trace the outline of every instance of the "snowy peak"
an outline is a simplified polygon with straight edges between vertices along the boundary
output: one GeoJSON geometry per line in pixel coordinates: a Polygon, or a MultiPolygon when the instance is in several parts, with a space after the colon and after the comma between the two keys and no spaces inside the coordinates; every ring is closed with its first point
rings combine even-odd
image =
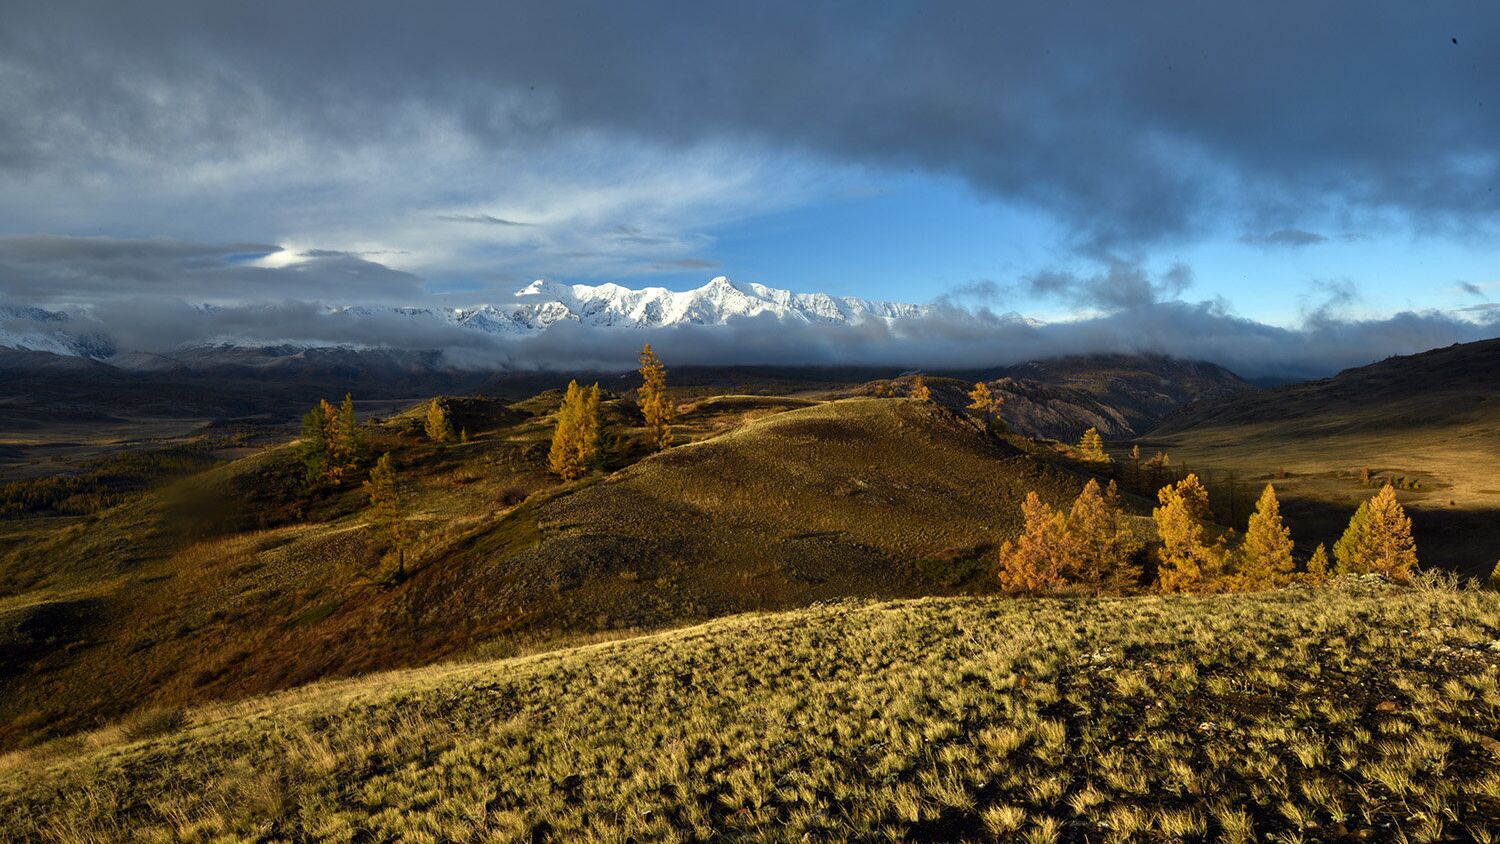
{"type": "MultiPolygon", "coordinates": [[[[723,325],[733,319],[769,315],[777,319],[805,323],[853,323],[868,319],[888,321],[921,315],[927,308],[915,305],[833,297],[822,293],[800,294],[756,284],[739,285],[720,275],[697,289],[678,292],[659,287],[633,289],[614,284],[590,285],[566,285],[539,279],[516,293],[517,305],[508,311],[516,317],[529,310],[528,325],[543,327],[564,318],[592,326],[607,327],[654,328],[681,325],[723,325]]],[[[505,310],[485,306],[479,310],[505,310]]]]}
{"type": "MultiPolygon", "coordinates": [[[[331,329],[362,325],[364,331],[328,331],[330,336],[357,334],[381,337],[381,323],[444,330],[456,329],[504,338],[519,338],[539,334],[558,324],[568,322],[592,329],[611,330],[659,329],[680,326],[723,326],[739,319],[768,319],[801,324],[855,324],[873,319],[888,324],[927,313],[928,307],[814,293],[804,294],[753,284],[738,284],[721,275],[693,290],[675,291],[662,287],[630,288],[615,284],[586,285],[537,280],[517,291],[509,302],[455,308],[327,303],[320,308],[331,329]]],[[[110,327],[93,319],[35,308],[0,306],[0,346],[88,357],[108,357],[118,352],[104,335],[110,327]]],[[[288,343],[302,348],[341,345],[304,336],[232,336],[213,330],[228,312],[269,306],[227,306],[203,304],[192,310],[204,322],[203,343],[234,346],[266,346],[288,343]]]]}

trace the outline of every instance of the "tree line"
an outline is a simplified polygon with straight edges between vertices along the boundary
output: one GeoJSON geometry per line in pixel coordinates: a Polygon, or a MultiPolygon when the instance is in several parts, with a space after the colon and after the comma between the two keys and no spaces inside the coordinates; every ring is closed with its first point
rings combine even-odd
{"type": "Polygon", "coordinates": [[[1332,565],[1325,545],[1319,544],[1299,570],[1290,531],[1283,521],[1274,485],[1267,483],[1240,539],[1232,529],[1214,536],[1208,493],[1194,473],[1159,490],[1152,516],[1157,538],[1150,546],[1133,530],[1114,481],[1104,488],[1091,478],[1067,512],[1056,511],[1032,491],[1022,504],[1023,530],[1018,538],[1004,543],[999,552],[998,582],[1009,592],[1032,592],[1069,587],[1124,588],[1145,584],[1161,592],[1266,589],[1297,582],[1319,584],[1332,575],[1377,573],[1394,582],[1409,581],[1419,566],[1410,521],[1390,485],[1359,506],[1340,540],[1335,544],[1332,565]]]}
{"type": "MultiPolygon", "coordinates": [[[[566,481],[576,480],[601,466],[604,452],[600,386],[598,382],[585,389],[574,380],[569,383],[557,414],[557,420],[549,453],[549,469],[566,481]]],[[[648,432],[649,443],[657,450],[669,449],[674,439],[671,425],[676,418],[677,408],[667,389],[667,368],[648,343],[644,345],[639,357],[639,371],[643,381],[636,398],[648,432]]]]}

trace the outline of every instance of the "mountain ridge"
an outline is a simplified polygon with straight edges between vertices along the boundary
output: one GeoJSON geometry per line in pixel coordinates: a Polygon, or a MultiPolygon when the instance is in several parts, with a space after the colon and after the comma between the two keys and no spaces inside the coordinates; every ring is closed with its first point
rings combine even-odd
{"type": "MultiPolygon", "coordinates": [[[[451,308],[422,306],[318,303],[316,316],[374,321],[383,320],[420,321],[433,330],[457,329],[485,336],[516,339],[538,335],[557,324],[571,322],[588,328],[632,330],[692,326],[722,326],[739,319],[769,318],[796,324],[853,325],[873,320],[889,324],[926,315],[932,306],[783,290],[758,284],[738,284],[721,275],[698,288],[679,292],[662,287],[629,288],[613,283],[586,285],[536,280],[514,294],[512,301],[451,308]]],[[[121,348],[107,336],[108,322],[97,314],[23,306],[0,306],[0,347],[107,360],[120,356],[129,367],[130,356],[146,350],[121,348]]],[[[288,327],[273,336],[240,335],[212,337],[185,347],[269,347],[273,346],[383,348],[385,343],[354,343],[297,336],[299,329],[288,327]]],[[[202,303],[190,307],[193,313],[211,316],[224,312],[225,306],[202,303]]]]}

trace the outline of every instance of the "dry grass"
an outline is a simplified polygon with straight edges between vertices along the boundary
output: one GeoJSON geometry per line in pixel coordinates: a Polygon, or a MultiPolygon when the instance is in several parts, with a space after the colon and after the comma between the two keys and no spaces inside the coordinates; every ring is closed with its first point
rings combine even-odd
{"type": "Polygon", "coordinates": [[[236,705],[192,711],[181,729],[136,741],[122,731],[9,759],[0,775],[0,837],[16,840],[626,840],[1214,840],[1482,840],[1500,818],[1500,596],[1346,583],[1335,588],[1242,595],[1088,600],[944,599],[827,605],[776,615],[739,616],[679,631],[484,664],[444,666],[317,686],[236,705]]]}

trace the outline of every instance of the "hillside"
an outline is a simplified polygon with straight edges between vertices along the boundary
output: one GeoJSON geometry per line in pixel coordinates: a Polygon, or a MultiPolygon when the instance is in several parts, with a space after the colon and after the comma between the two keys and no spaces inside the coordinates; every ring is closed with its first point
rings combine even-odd
{"type": "Polygon", "coordinates": [[[1097,841],[1102,840],[1491,840],[1500,812],[1500,597],[1490,593],[1403,590],[1348,581],[1327,590],[1295,589],[1252,595],[1083,600],[945,599],[828,605],[773,615],[745,615],[651,636],[502,661],[443,666],[327,684],[233,705],[153,716],[0,761],[0,835],[10,840],[524,840],[528,841],[715,840],[1097,841]]]}
{"type": "Polygon", "coordinates": [[[472,434],[472,442],[438,448],[420,436],[422,406],[373,424],[372,449],[391,452],[410,486],[411,520],[421,536],[409,555],[410,577],[391,583],[393,563],[368,524],[358,483],[307,495],[291,448],[266,449],[96,514],[0,522],[0,744],[93,725],[137,707],[176,705],[285,688],[322,677],[423,664],[481,646],[497,654],[577,636],[668,625],[746,610],[793,607],[845,596],[913,596],[990,589],[994,546],[1018,529],[1018,503],[1032,488],[1059,504],[1075,495],[1085,478],[1026,454],[939,407],[902,399],[822,402],[793,398],[714,395],[685,404],[678,432],[685,445],[648,457],[629,401],[606,402],[611,429],[620,436],[608,475],[564,487],[545,471],[556,392],[515,404],[476,399],[453,402],[454,423],[472,434]]]}
{"type": "MultiPolygon", "coordinates": [[[[150,448],[213,425],[219,431],[248,432],[262,439],[292,437],[299,414],[322,397],[354,392],[363,412],[389,413],[436,393],[479,393],[515,401],[561,386],[573,377],[624,393],[639,383],[634,371],[600,373],[457,368],[436,352],[414,352],[389,349],[309,348],[280,345],[255,347],[216,346],[183,348],[168,355],[116,355],[107,362],[48,353],[0,350],[0,479],[72,472],[81,462],[122,450],[150,448]]],[[[955,407],[973,381],[988,380],[1007,398],[1013,429],[1025,435],[1073,440],[1087,427],[1096,427],[1113,440],[1140,434],[1186,403],[1250,388],[1231,373],[1210,364],[1147,356],[1095,356],[1032,362],[1012,367],[956,373],[965,390],[955,392],[955,407]]],[[[793,395],[814,398],[867,395],[868,382],[900,375],[890,368],[790,366],[673,366],[673,391],[685,398],[722,394],[793,395]]]]}
{"type": "Polygon", "coordinates": [[[1235,473],[1242,481],[1272,480],[1293,500],[1291,507],[1309,527],[1307,540],[1331,541],[1358,499],[1370,495],[1360,476],[1366,468],[1372,477],[1405,479],[1402,499],[1412,510],[1419,544],[1431,550],[1433,561],[1480,574],[1500,556],[1500,536],[1492,529],[1500,520],[1500,403],[1500,340],[1490,340],[1389,359],[1329,378],[1188,406],[1141,439],[1144,448],[1168,450],[1176,463],[1235,473]]]}
{"type": "Polygon", "coordinates": [[[1256,388],[1225,368],[1207,362],[1182,360],[1161,356],[1092,355],[1032,361],[1003,369],[994,387],[1004,397],[1007,425],[1022,434],[1074,442],[1089,426],[1097,429],[1108,440],[1128,439],[1145,433],[1175,412],[1190,404],[1254,394],[1256,388]]]}

